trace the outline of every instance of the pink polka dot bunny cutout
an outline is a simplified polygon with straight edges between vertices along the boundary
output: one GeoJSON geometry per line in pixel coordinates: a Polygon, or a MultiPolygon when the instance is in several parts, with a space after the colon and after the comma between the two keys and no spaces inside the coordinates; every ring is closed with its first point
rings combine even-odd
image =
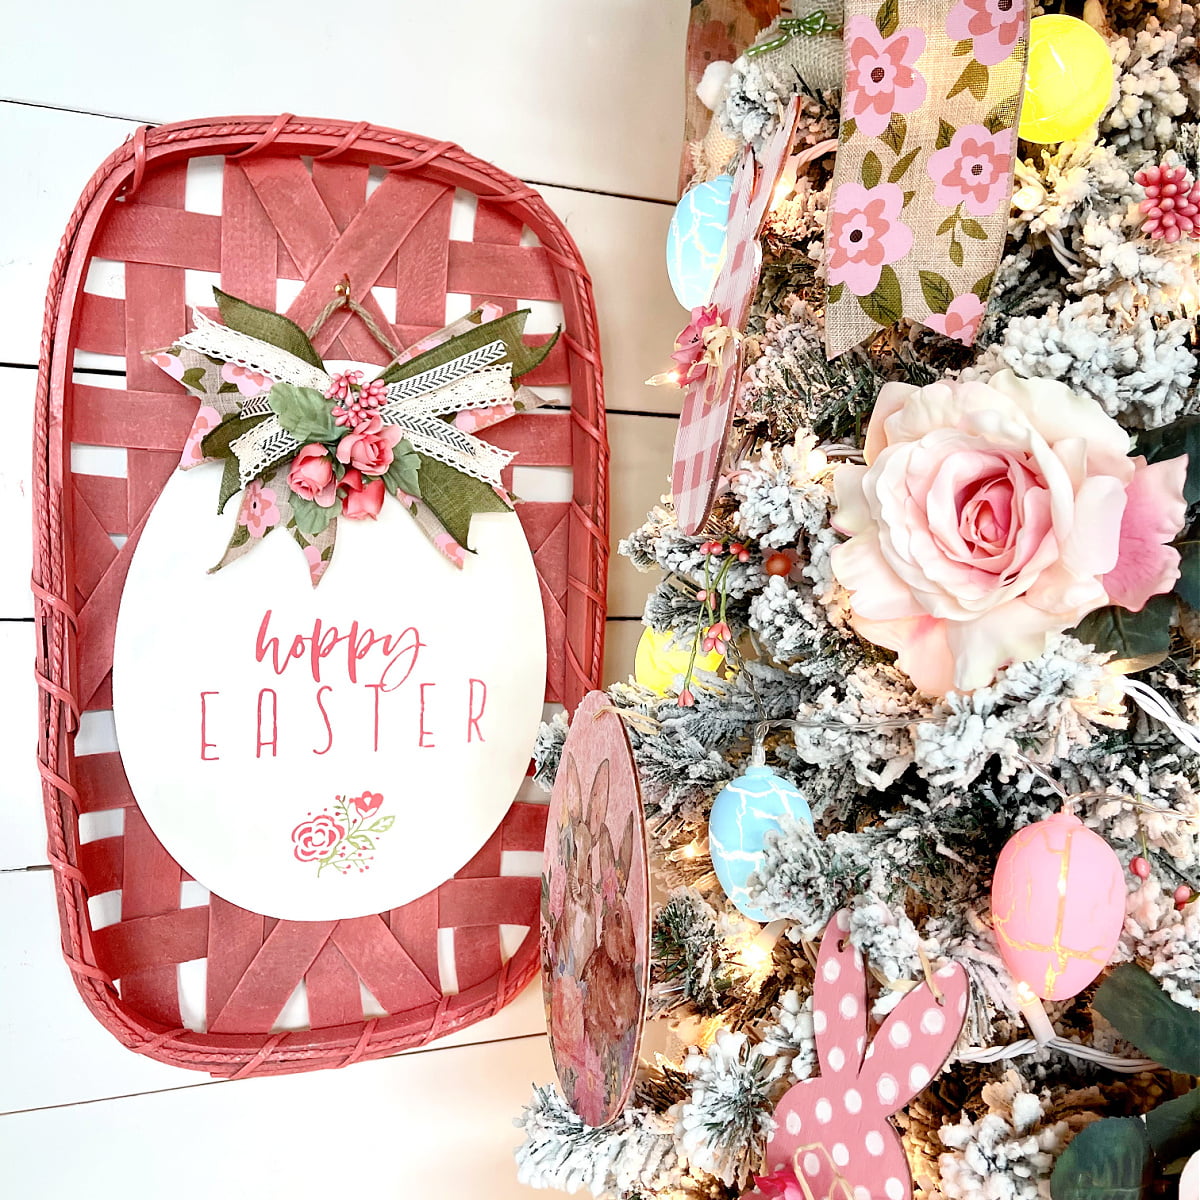
{"type": "Polygon", "coordinates": [[[849,913],[841,910],[830,922],[822,939],[814,988],[813,1019],[820,1075],[793,1086],[775,1109],[776,1129],[767,1147],[768,1170],[791,1166],[815,1200],[910,1200],[912,1181],[903,1143],[888,1119],[918,1095],[941,1069],[958,1039],[965,1018],[969,988],[965,972],[958,965],[945,966],[933,975],[941,1002],[925,982],[908,993],[883,1022],[868,1047],[868,995],[862,954],[848,942],[849,913]]]}

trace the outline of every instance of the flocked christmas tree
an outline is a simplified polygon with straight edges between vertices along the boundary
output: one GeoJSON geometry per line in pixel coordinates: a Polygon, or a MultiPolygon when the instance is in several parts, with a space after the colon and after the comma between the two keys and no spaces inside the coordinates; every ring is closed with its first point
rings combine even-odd
{"type": "MultiPolygon", "coordinates": [[[[827,228],[834,159],[803,154],[838,135],[839,94],[806,81],[804,39],[840,26],[840,5],[800,5],[725,73],[712,132],[696,150],[696,168],[768,138],[792,95],[801,95],[797,177],[766,222],[764,267],[746,332],[747,373],[730,443],[736,449],[706,528],[684,537],[668,499],[620,547],[639,568],[664,572],[648,601],[639,681],[615,686],[641,777],[654,884],[652,1014],[671,1023],[676,1054],[645,1061],[628,1111],[606,1128],[587,1128],[551,1086],[538,1089],[521,1119],[520,1177],[528,1184],[623,1197],[894,1196],[891,1188],[857,1185],[836,1151],[811,1189],[800,1156],[775,1163],[767,1153],[790,1087],[834,1072],[814,1001],[820,936],[836,915],[866,967],[870,1036],[893,1038],[888,1017],[906,997],[960,967],[970,985],[962,1030],[947,1061],[894,1116],[917,1196],[991,1200],[1176,1194],[1186,1160],[1200,1149],[1200,1020],[1200,650],[1200,59],[1200,5],[1179,0],[1091,0],[1073,10],[1101,33],[1116,69],[1100,120],[1071,141],[1019,144],[1008,236],[995,278],[976,306],[959,296],[926,325],[903,321],[830,362],[826,355],[827,228]],[[1048,906],[1104,924],[1103,871],[1118,871],[1116,921],[1096,963],[1076,947],[1054,960],[1014,929],[1002,874],[1027,887],[1048,865],[1015,834],[1065,811],[1083,823],[1074,845],[1095,864],[1086,880],[1067,872],[1068,851],[1050,850],[1048,906]],[[734,848],[722,814],[755,780],[787,798],[734,848]]],[[[552,785],[567,724],[545,726],[537,754],[542,783],[552,785]]],[[[963,0],[984,21],[1004,0],[963,0]]]]}

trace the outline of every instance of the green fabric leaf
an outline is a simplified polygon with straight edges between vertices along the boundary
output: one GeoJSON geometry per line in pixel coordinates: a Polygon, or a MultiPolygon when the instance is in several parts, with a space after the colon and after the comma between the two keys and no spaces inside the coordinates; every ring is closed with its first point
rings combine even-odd
{"type": "Polygon", "coordinates": [[[346,430],[336,425],[332,413],[332,404],[318,390],[285,383],[276,383],[268,395],[268,402],[278,418],[281,426],[302,444],[316,442],[323,443],[336,441],[346,430]]]}
{"type": "Polygon", "coordinates": [[[1200,1039],[1197,1035],[1197,1015],[1170,999],[1151,975],[1141,967],[1131,963],[1120,965],[1110,972],[1095,994],[1092,1004],[1121,1034],[1144,1054],[1174,1071],[1190,1075],[1200,1074],[1200,1039]]]}
{"type": "Polygon", "coordinates": [[[1189,416],[1162,427],[1140,432],[1137,437],[1137,450],[1151,462],[1165,461],[1187,453],[1189,457],[1184,488],[1185,499],[1189,505],[1200,501],[1200,416],[1189,416]]]}
{"type": "Polygon", "coordinates": [[[918,145],[911,150],[896,162],[888,176],[889,182],[898,183],[908,171],[916,158],[920,154],[922,147],[918,145]]]}
{"type": "Polygon", "coordinates": [[[956,240],[951,243],[949,250],[949,256],[954,265],[961,268],[964,262],[964,251],[962,243],[956,240]]]}
{"type": "Polygon", "coordinates": [[[915,190],[909,190],[904,192],[902,207],[907,208],[908,206],[916,196],[915,190]]]}
{"type": "Polygon", "coordinates": [[[901,319],[903,312],[902,294],[900,283],[895,271],[889,266],[884,266],[881,272],[880,281],[874,292],[867,296],[858,298],[860,305],[871,319],[884,326],[893,324],[901,319]]]}
{"type": "Polygon", "coordinates": [[[461,473],[435,459],[420,454],[421,498],[438,519],[452,538],[467,549],[471,517],[477,512],[505,512],[511,510],[488,484],[461,473]]]}
{"type": "Polygon", "coordinates": [[[841,301],[846,286],[842,283],[833,286],[828,289],[828,303],[835,304],[841,301]]]}
{"type": "Polygon", "coordinates": [[[867,188],[874,188],[879,184],[882,177],[882,165],[878,156],[872,151],[868,151],[863,160],[861,175],[863,183],[867,188]]]}
{"type": "Polygon", "coordinates": [[[253,428],[267,418],[267,413],[246,418],[233,413],[205,435],[201,441],[201,450],[206,458],[229,458],[235,456],[230,447],[232,442],[253,428]]]}
{"type": "Polygon", "coordinates": [[[1153,1178],[1153,1161],[1144,1123],[1136,1118],[1106,1118],[1086,1127],[1071,1142],[1056,1163],[1051,1179],[1052,1200],[1134,1200],[1149,1196],[1153,1178]]]}
{"type": "Polygon", "coordinates": [[[890,148],[898,156],[902,151],[907,134],[907,122],[905,116],[901,113],[893,113],[888,126],[879,139],[890,148]]]}
{"type": "Polygon", "coordinates": [[[204,394],[203,382],[206,372],[204,368],[199,366],[195,366],[190,368],[185,369],[181,378],[182,384],[189,389],[204,394]]]}
{"type": "Polygon", "coordinates": [[[889,37],[895,33],[899,24],[899,11],[898,0],[884,0],[877,12],[876,23],[881,34],[885,37],[889,37]]]}
{"type": "Polygon", "coordinates": [[[947,280],[941,275],[935,272],[926,270],[919,270],[919,277],[920,283],[925,300],[932,312],[940,314],[946,313],[954,298],[954,292],[947,280]]]}
{"type": "Polygon", "coordinates": [[[953,213],[940,223],[936,231],[936,236],[941,236],[955,228],[958,220],[958,213],[953,213]]]}
{"type": "Polygon", "coordinates": [[[1176,593],[1192,608],[1200,611],[1200,536],[1173,543],[1181,555],[1180,578],[1176,585],[1176,593]]]}
{"type": "Polygon", "coordinates": [[[938,134],[934,148],[939,150],[948,147],[952,142],[956,132],[955,128],[943,119],[940,119],[938,134]]]}
{"type": "Polygon", "coordinates": [[[241,489],[240,476],[240,466],[236,456],[230,455],[224,459],[223,472],[219,493],[218,508],[218,514],[223,513],[228,502],[241,489]]]}
{"type": "Polygon", "coordinates": [[[293,511],[296,528],[310,538],[314,538],[324,532],[326,528],[341,512],[342,504],[340,499],[327,508],[321,505],[293,493],[288,498],[293,511]]]}
{"type": "Polygon", "coordinates": [[[532,370],[547,357],[559,337],[558,332],[542,346],[527,346],[523,340],[523,333],[530,309],[521,309],[490,322],[481,324],[406,362],[393,365],[378,377],[385,383],[398,382],[445,363],[498,339],[505,343],[508,354],[498,362],[511,364],[514,380],[532,370]]]}
{"type": "Polygon", "coordinates": [[[1185,1158],[1200,1150],[1200,1088],[1194,1088],[1186,1094],[1164,1103],[1146,1114],[1146,1124],[1147,1134],[1156,1156],[1161,1163],[1170,1163],[1180,1158],[1185,1158]]]}
{"type": "Polygon", "coordinates": [[[238,524],[231,535],[227,547],[227,551],[240,547],[250,540],[250,535],[248,527],[238,524]]]}
{"type": "Polygon", "coordinates": [[[214,287],[214,293],[222,320],[230,328],[278,347],[317,368],[323,369],[323,364],[305,332],[287,317],[250,304],[214,287]]]}
{"type": "Polygon", "coordinates": [[[994,272],[990,272],[975,283],[971,290],[980,300],[983,304],[987,304],[991,293],[994,281],[994,272]]]}
{"type": "Polygon", "coordinates": [[[977,240],[987,240],[987,234],[981,224],[975,220],[970,218],[964,218],[961,223],[961,227],[963,231],[967,236],[977,240]]]}
{"type": "Polygon", "coordinates": [[[419,474],[422,463],[421,457],[406,439],[400,441],[393,449],[393,461],[386,473],[382,476],[387,492],[394,496],[399,489],[413,496],[421,496],[419,474]]]}
{"type": "Polygon", "coordinates": [[[960,76],[947,95],[948,100],[965,90],[969,90],[976,100],[982,101],[986,96],[989,85],[989,75],[988,68],[973,58],[964,69],[960,76]]]}
{"type": "Polygon", "coordinates": [[[1175,604],[1170,596],[1152,597],[1140,612],[1134,613],[1115,605],[1093,611],[1069,633],[1081,642],[1091,644],[1098,653],[1113,652],[1113,666],[1125,673],[1146,669],[1165,658],[1170,646],[1170,624],[1175,604]]]}
{"type": "Polygon", "coordinates": [[[952,53],[953,56],[960,57],[965,56],[971,53],[973,49],[973,39],[965,39],[956,43],[952,53]]]}
{"type": "Polygon", "coordinates": [[[846,142],[857,133],[857,123],[855,118],[849,118],[841,124],[839,136],[840,142],[846,142]]]}
{"type": "Polygon", "coordinates": [[[990,110],[983,123],[990,133],[995,134],[1012,126],[1015,122],[1021,97],[1014,95],[998,103],[990,110]]]}

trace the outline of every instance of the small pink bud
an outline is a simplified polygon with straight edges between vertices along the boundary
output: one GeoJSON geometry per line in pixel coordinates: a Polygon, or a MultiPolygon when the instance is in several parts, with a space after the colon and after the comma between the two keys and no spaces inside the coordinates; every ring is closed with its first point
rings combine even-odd
{"type": "Polygon", "coordinates": [[[1131,860],[1129,866],[1132,873],[1139,878],[1144,880],[1148,878],[1151,872],[1151,866],[1148,860],[1142,856],[1137,856],[1131,860]]]}
{"type": "Polygon", "coordinates": [[[1181,911],[1184,907],[1194,899],[1195,895],[1192,888],[1186,884],[1182,884],[1174,891],[1174,905],[1177,910],[1181,911]]]}
{"type": "Polygon", "coordinates": [[[695,699],[690,689],[684,688],[678,697],[677,706],[682,707],[692,707],[695,703],[695,699]]]}

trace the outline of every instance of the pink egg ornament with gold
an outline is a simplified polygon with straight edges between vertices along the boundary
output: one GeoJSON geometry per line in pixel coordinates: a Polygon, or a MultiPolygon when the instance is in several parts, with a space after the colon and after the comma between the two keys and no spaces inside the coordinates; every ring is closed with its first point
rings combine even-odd
{"type": "Polygon", "coordinates": [[[1065,810],[1019,830],[1001,850],[994,873],[991,898],[994,931],[1001,956],[1018,984],[1024,983],[1040,1000],[1071,999],[1090,984],[1109,962],[1123,926],[1126,895],[1124,873],[1112,846],[1065,810]]]}

